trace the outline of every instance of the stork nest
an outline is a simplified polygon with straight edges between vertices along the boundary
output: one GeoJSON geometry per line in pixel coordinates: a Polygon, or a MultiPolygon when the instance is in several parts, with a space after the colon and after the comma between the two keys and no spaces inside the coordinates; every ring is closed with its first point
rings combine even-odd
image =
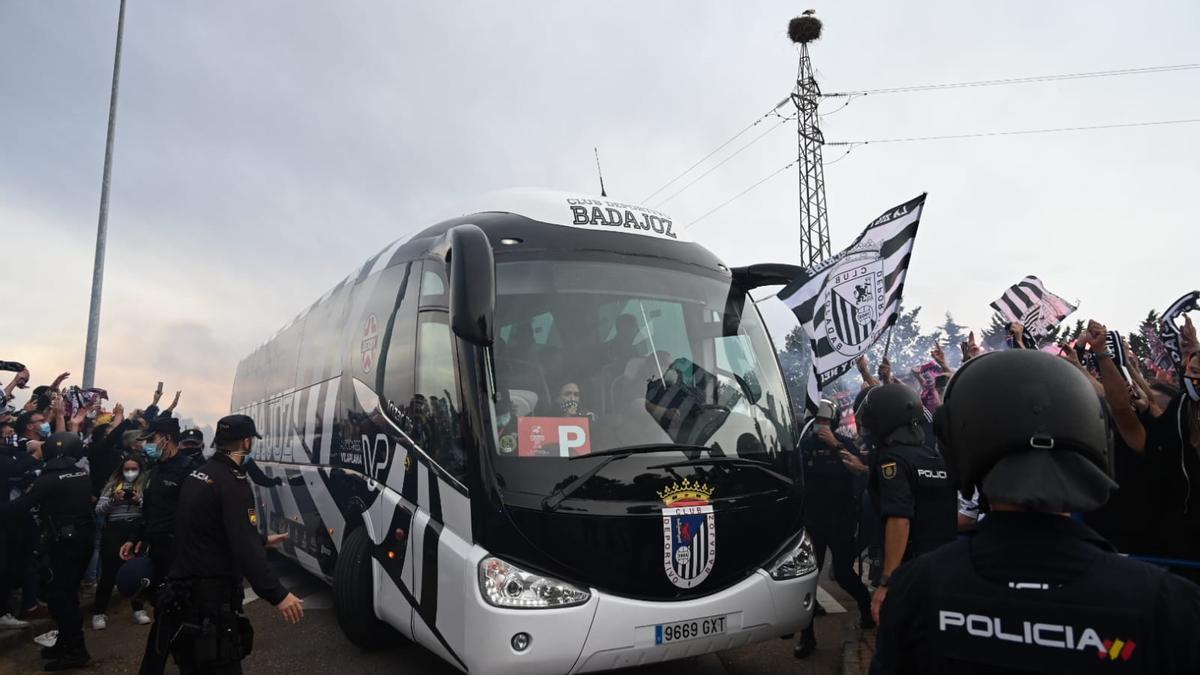
{"type": "Polygon", "coordinates": [[[795,43],[804,44],[819,39],[822,32],[822,22],[814,16],[808,15],[792,18],[788,27],[788,37],[795,43]]]}

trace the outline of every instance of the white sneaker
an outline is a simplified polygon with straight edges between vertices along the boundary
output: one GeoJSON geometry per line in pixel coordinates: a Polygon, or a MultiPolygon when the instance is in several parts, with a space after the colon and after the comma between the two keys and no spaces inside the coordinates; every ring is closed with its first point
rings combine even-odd
{"type": "Polygon", "coordinates": [[[53,647],[57,642],[59,631],[57,630],[52,630],[35,637],[34,642],[43,647],[53,647]]]}
{"type": "Polygon", "coordinates": [[[145,610],[137,610],[132,613],[132,619],[134,624],[139,625],[147,625],[152,623],[152,620],[145,610]]]}
{"type": "Polygon", "coordinates": [[[92,616],[92,626],[94,630],[105,630],[107,627],[107,616],[103,614],[97,614],[92,616]]]}
{"type": "Polygon", "coordinates": [[[25,628],[31,625],[29,622],[17,619],[12,613],[0,616],[0,628],[11,629],[18,629],[25,628]]]}

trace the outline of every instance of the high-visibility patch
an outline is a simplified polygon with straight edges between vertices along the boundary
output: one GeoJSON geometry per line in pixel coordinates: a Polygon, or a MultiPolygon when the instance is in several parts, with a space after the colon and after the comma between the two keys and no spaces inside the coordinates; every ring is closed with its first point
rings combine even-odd
{"type": "Polygon", "coordinates": [[[891,479],[895,477],[897,470],[895,462],[885,464],[881,465],[881,470],[882,476],[886,479],[891,479]]]}

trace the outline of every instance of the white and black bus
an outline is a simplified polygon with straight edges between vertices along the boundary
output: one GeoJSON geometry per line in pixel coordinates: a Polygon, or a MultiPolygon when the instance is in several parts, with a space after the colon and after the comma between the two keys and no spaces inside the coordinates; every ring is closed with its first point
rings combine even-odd
{"type": "Polygon", "coordinates": [[[333,585],[338,620],[349,640],[368,649],[410,638],[465,672],[526,674],[591,672],[712,652],[791,634],[810,620],[816,587],[816,563],[802,529],[803,491],[796,446],[798,432],[773,346],[747,291],[787,276],[772,266],[729,269],[704,247],[684,241],[668,215],[607,199],[528,191],[503,194],[478,213],[436,224],[377,253],[237,366],[231,410],[253,416],[264,436],[254,456],[267,473],[285,479],[281,487],[256,489],[262,531],[291,533],[285,553],[333,585]]]}

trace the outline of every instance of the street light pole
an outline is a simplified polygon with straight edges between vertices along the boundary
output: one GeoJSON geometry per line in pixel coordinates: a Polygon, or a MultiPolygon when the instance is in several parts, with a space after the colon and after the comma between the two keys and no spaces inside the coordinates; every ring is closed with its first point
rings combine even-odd
{"type": "Polygon", "coordinates": [[[106,246],[108,208],[120,68],[126,0],[120,0],[120,4],[109,112],[105,155],[103,171],[94,265],[82,386],[86,388],[93,387],[97,355],[99,326],[106,246]]]}

